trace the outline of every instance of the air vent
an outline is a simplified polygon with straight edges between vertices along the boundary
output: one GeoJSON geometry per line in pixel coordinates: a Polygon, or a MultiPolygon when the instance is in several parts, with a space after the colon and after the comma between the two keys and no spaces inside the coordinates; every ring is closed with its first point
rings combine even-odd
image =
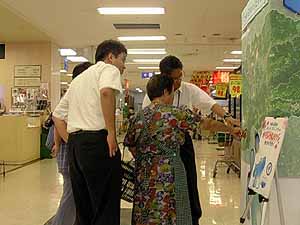
{"type": "Polygon", "coordinates": [[[113,24],[113,25],[115,28],[116,29],[160,29],[160,24],[113,24]]]}

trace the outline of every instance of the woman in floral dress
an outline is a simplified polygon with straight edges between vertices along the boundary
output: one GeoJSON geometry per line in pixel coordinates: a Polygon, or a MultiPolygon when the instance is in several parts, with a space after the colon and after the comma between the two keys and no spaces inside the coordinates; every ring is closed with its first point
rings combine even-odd
{"type": "Polygon", "coordinates": [[[177,108],[172,106],[173,98],[173,79],[159,74],[151,78],[147,85],[147,92],[152,104],[141,111],[131,121],[124,142],[129,148],[135,158],[135,189],[132,218],[132,225],[192,225],[192,221],[186,177],[184,166],[181,160],[179,151],[181,146],[184,142],[184,131],[194,128],[199,121],[204,129],[238,132],[238,130],[229,128],[222,123],[213,120],[205,119],[200,121],[200,117],[185,108],[177,108]]]}

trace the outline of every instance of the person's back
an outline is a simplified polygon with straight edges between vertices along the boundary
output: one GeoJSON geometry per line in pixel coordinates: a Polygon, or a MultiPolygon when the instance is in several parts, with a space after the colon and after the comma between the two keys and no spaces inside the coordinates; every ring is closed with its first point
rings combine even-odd
{"type": "MultiPolygon", "coordinates": [[[[70,97],[69,99],[70,105],[68,119],[70,122],[69,126],[71,130],[69,131],[71,132],[75,131],[79,127],[84,130],[98,130],[103,129],[105,124],[102,112],[98,109],[100,109],[101,101],[100,94],[99,90],[107,84],[106,80],[115,75],[115,79],[120,79],[120,73],[118,69],[114,66],[100,61],[85,71],[72,82],[69,93],[70,97]]],[[[121,89],[121,86],[118,86],[117,89],[121,89]]]]}

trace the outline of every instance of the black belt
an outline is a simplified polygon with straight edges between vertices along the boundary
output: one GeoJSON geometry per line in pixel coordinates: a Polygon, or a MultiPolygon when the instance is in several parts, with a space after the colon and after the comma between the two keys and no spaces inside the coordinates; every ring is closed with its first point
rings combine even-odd
{"type": "Polygon", "coordinates": [[[107,130],[106,129],[103,129],[99,130],[80,130],[70,133],[70,135],[86,134],[99,134],[104,132],[107,133],[107,130]]]}

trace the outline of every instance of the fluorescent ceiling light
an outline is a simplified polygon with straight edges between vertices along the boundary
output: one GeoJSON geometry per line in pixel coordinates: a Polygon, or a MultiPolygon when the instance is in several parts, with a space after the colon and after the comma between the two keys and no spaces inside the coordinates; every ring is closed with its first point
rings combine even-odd
{"type": "Polygon", "coordinates": [[[67,73],[67,71],[63,69],[62,70],[61,68],[60,73],[67,73]]]}
{"type": "Polygon", "coordinates": [[[231,54],[241,55],[242,53],[242,51],[238,50],[234,51],[231,51],[231,54]]]}
{"type": "Polygon", "coordinates": [[[167,54],[166,49],[162,48],[163,49],[128,49],[128,51],[127,51],[129,55],[132,54],[142,55],[145,54],[145,55],[152,54],[156,54],[160,55],[163,54],[167,54]]]}
{"type": "Polygon", "coordinates": [[[72,62],[87,62],[88,61],[85,57],[79,56],[68,56],[67,59],[68,60],[72,62]]]}
{"type": "Polygon", "coordinates": [[[68,85],[68,82],[61,82],[61,85],[68,85]]]}
{"type": "Polygon", "coordinates": [[[162,60],[160,59],[133,59],[133,62],[138,63],[158,63],[162,60]]]}
{"type": "Polygon", "coordinates": [[[217,70],[233,70],[239,68],[237,67],[216,67],[217,70]]]}
{"type": "Polygon", "coordinates": [[[235,63],[239,63],[243,61],[240,59],[224,59],[223,62],[228,62],[235,63]]]}
{"type": "Polygon", "coordinates": [[[125,36],[121,37],[118,37],[118,40],[121,41],[157,41],[166,40],[166,37],[164,36],[125,36]]]}
{"type": "Polygon", "coordinates": [[[106,15],[134,15],[157,14],[165,14],[165,9],[160,7],[101,7],[96,10],[101,14],[106,15]]]}
{"type": "Polygon", "coordinates": [[[61,57],[62,56],[73,56],[77,55],[76,51],[75,51],[72,49],[59,49],[61,57]]]}
{"type": "Polygon", "coordinates": [[[162,73],[160,72],[155,72],[155,75],[160,75],[162,73]]]}
{"type": "Polygon", "coordinates": [[[151,70],[149,69],[153,70],[157,70],[160,68],[158,67],[138,67],[138,69],[143,70],[151,70]]]}

